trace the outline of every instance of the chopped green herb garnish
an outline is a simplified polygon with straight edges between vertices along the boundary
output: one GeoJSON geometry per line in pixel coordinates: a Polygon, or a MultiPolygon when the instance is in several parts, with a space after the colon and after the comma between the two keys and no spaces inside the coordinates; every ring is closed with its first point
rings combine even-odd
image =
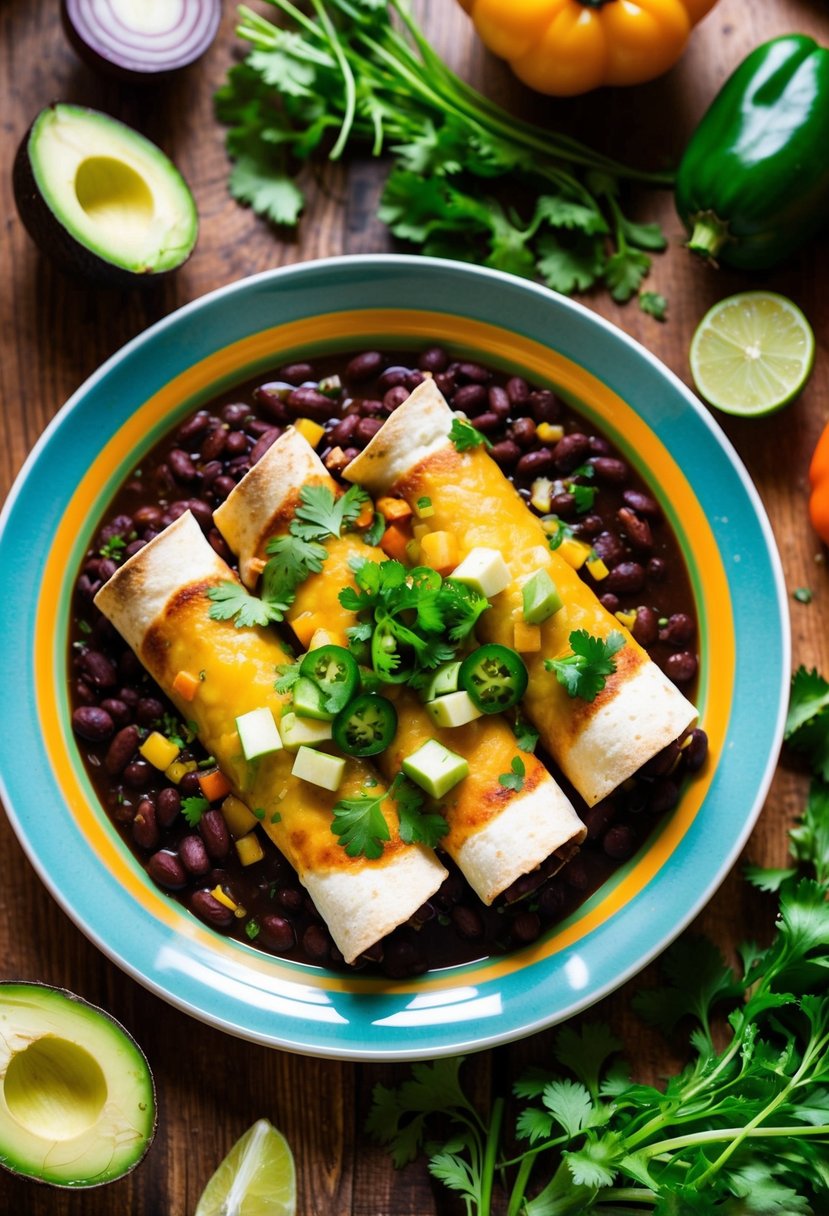
{"type": "Polygon", "coordinates": [[[454,444],[459,453],[483,445],[488,449],[492,447],[491,443],[482,432],[478,430],[468,421],[458,418],[454,418],[449,433],[449,438],[454,444]]]}
{"type": "Polygon", "coordinates": [[[639,305],[642,311],[648,315],[659,321],[665,321],[667,314],[667,301],[664,295],[653,291],[641,291],[638,296],[639,305]]]}
{"type": "Polygon", "coordinates": [[[87,636],[92,633],[92,628],[88,621],[80,618],[77,622],[78,631],[82,634],[87,636]]]}
{"type": "Polygon", "coordinates": [[[282,620],[285,612],[290,605],[289,601],[271,601],[251,595],[240,583],[229,580],[225,580],[207,590],[207,598],[212,601],[208,616],[214,620],[233,620],[237,628],[263,627],[282,620]]]}
{"type": "Polygon", "coordinates": [[[266,814],[265,809],[261,807],[256,807],[252,812],[257,819],[261,821],[265,819],[266,814]]]}
{"type": "Polygon", "coordinates": [[[100,556],[114,560],[119,560],[122,555],[127,543],[123,536],[116,534],[109,538],[98,550],[100,556]]]}
{"type": "Polygon", "coordinates": [[[423,812],[423,796],[402,774],[398,774],[389,788],[374,796],[361,792],[357,797],[342,799],[333,808],[332,832],[336,835],[348,855],[354,857],[362,855],[369,859],[377,859],[382,855],[384,842],[390,839],[388,825],[382,811],[382,804],[387,798],[395,801],[398,813],[400,838],[406,843],[421,843],[433,848],[448,830],[448,825],[442,814],[423,812]]]}
{"type": "Polygon", "coordinates": [[[299,675],[300,659],[292,663],[279,665],[276,669],[278,676],[274,686],[275,690],[279,693],[287,693],[292,689],[300,677],[299,675]]]}
{"type": "Polygon", "coordinates": [[[811,589],[804,587],[796,589],[793,594],[793,598],[798,602],[802,604],[808,604],[812,602],[813,596],[811,589]]]}
{"type": "Polygon", "coordinates": [[[366,544],[370,546],[378,546],[386,529],[386,520],[382,513],[375,511],[372,522],[368,529],[363,533],[363,539],[366,544]]]}
{"type": "Polygon", "coordinates": [[[249,940],[253,941],[260,935],[260,927],[259,922],[252,918],[245,923],[245,933],[249,940]]]}
{"type": "Polygon", "coordinates": [[[517,715],[513,724],[513,731],[515,735],[517,745],[520,750],[530,753],[534,752],[539,740],[539,732],[528,722],[519,715],[517,715]]]}
{"type": "Polygon", "coordinates": [[[282,820],[281,812],[275,811],[270,815],[270,823],[275,824],[280,823],[282,820]]]}
{"type": "Polygon", "coordinates": [[[526,772],[526,767],[521,757],[515,756],[511,763],[511,772],[499,775],[498,780],[500,785],[508,789],[519,792],[523,789],[526,772]]]}
{"type": "Polygon", "coordinates": [[[572,653],[560,659],[545,659],[544,664],[546,670],[553,672],[571,697],[578,697],[591,702],[605,686],[607,677],[617,669],[613,657],[624,646],[624,636],[614,629],[605,640],[592,636],[585,630],[575,630],[570,633],[569,638],[572,653]]]}
{"type": "Polygon", "coordinates": [[[181,805],[182,812],[188,824],[192,828],[197,827],[203,815],[210,808],[210,803],[206,798],[198,796],[191,796],[183,799],[181,805]]]}

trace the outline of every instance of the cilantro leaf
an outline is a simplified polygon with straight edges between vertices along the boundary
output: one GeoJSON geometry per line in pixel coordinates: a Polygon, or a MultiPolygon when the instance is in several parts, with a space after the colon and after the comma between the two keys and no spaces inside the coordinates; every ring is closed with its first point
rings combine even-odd
{"type": "Polygon", "coordinates": [[[265,553],[270,557],[262,573],[263,594],[285,604],[286,609],[292,601],[297,587],[312,573],[319,573],[327,556],[327,549],[315,540],[309,540],[291,533],[268,540],[265,553]]]}
{"type": "Polygon", "coordinates": [[[436,847],[449,830],[448,823],[442,814],[423,811],[424,799],[420,791],[409,781],[399,774],[393,783],[390,791],[396,800],[401,840],[408,844],[421,843],[430,848],[436,847]]]}
{"type": "Polygon", "coordinates": [[[300,659],[290,664],[279,664],[276,669],[278,677],[274,685],[275,691],[283,694],[289,692],[294,686],[300,677],[299,675],[300,659]]]}
{"type": "Polygon", "coordinates": [[[240,583],[226,580],[207,589],[206,595],[212,602],[207,616],[214,620],[229,620],[233,619],[237,628],[258,626],[263,627],[282,620],[287,603],[271,603],[250,594],[240,583]]]}
{"type": "Polygon", "coordinates": [[[814,669],[808,671],[804,666],[800,666],[794,675],[791,686],[789,705],[784,736],[787,741],[792,740],[798,730],[820,714],[829,707],[829,683],[814,669]]]}
{"type": "Polygon", "coordinates": [[[329,537],[339,537],[344,529],[354,522],[369,499],[368,495],[360,486],[352,485],[342,496],[336,496],[327,485],[308,485],[301,488],[300,501],[290,528],[291,534],[307,542],[324,540],[329,537]]]}
{"type": "Polygon", "coordinates": [[[389,828],[382,810],[382,804],[388,793],[384,790],[374,797],[363,792],[352,798],[345,798],[338,801],[333,808],[332,831],[350,857],[364,856],[371,861],[382,856],[384,843],[390,839],[389,828]]]}
{"type": "Polygon", "coordinates": [[[638,300],[640,308],[644,313],[651,316],[658,321],[665,321],[667,314],[667,300],[663,295],[654,291],[639,291],[638,300]]]}
{"type": "Polygon", "coordinates": [[[483,445],[488,449],[492,446],[489,440],[468,421],[456,417],[453,420],[448,437],[454,444],[457,450],[461,452],[483,445]]]}
{"type": "Polygon", "coordinates": [[[530,753],[534,752],[539,740],[539,732],[528,722],[519,715],[517,715],[513,724],[513,731],[515,735],[517,745],[520,750],[530,753]]]}
{"type": "Polygon", "coordinates": [[[210,803],[206,798],[198,796],[192,796],[182,799],[181,806],[182,812],[188,824],[191,828],[195,828],[201,820],[203,814],[209,809],[210,803]]]}
{"type": "Polygon", "coordinates": [[[621,303],[625,302],[637,293],[641,283],[650,268],[651,260],[649,256],[637,249],[619,248],[609,257],[605,269],[605,278],[613,299],[621,303]]]}
{"type": "Polygon", "coordinates": [[[571,697],[578,697],[591,702],[606,685],[606,677],[614,673],[617,667],[612,657],[624,646],[624,636],[619,632],[614,630],[604,639],[591,636],[585,629],[570,632],[569,641],[573,653],[562,658],[544,660],[546,670],[553,672],[571,697]]]}
{"type": "Polygon", "coordinates": [[[526,772],[526,768],[524,762],[517,756],[512,759],[511,766],[511,773],[499,774],[498,781],[501,786],[519,793],[523,789],[526,772]]]}
{"type": "Polygon", "coordinates": [[[246,154],[239,157],[231,171],[229,182],[230,192],[237,201],[250,205],[254,211],[278,225],[291,226],[295,225],[304,206],[304,196],[289,175],[275,171],[272,165],[263,157],[246,154]]]}

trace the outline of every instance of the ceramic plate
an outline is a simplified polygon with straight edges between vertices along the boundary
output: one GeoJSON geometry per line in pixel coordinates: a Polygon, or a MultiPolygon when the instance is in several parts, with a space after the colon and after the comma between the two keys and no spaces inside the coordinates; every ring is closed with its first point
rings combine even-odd
{"type": "Polygon", "coordinates": [[[269,272],[228,286],[187,306],[139,336],[103,366],[60,411],[32,453],[3,510],[0,567],[7,584],[23,588],[0,636],[2,670],[15,675],[14,692],[0,703],[0,769],[10,821],[44,882],[72,919],[118,965],[159,995],[198,1018],[256,1042],[312,1054],[349,1059],[413,1059],[487,1047],[536,1031],[581,1010],[623,982],[666,946],[708,900],[737,857],[764,800],[780,744],[788,687],[789,659],[786,596],[770,529],[749,478],[717,425],[681,383],[639,345],[583,307],[525,281],[461,264],[402,256],[369,256],[321,261],[269,272]],[[72,584],[95,527],[116,487],[164,432],[192,410],[230,387],[307,353],[375,347],[417,347],[437,339],[466,355],[529,377],[566,395],[613,440],[654,489],[679,538],[691,574],[700,633],[699,705],[712,756],[655,837],[572,916],[529,948],[402,982],[345,975],[272,957],[211,932],[154,887],[99,807],[70,730],[65,658],[72,584]]]}

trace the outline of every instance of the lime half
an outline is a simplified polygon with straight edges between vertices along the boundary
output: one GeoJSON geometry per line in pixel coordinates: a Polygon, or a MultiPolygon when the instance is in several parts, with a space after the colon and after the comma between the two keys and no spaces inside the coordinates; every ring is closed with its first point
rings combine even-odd
{"type": "Polygon", "coordinates": [[[765,291],[753,291],[733,295],[714,305],[705,315],[695,331],[690,348],[690,365],[694,381],[701,396],[712,406],[726,413],[749,417],[760,416],[775,411],[793,400],[802,389],[812,370],[815,348],[813,331],[801,310],[785,296],[765,291]]]}
{"type": "Polygon", "coordinates": [[[208,1182],[198,1202],[195,1216],[296,1216],[296,1185],[294,1160],[287,1142],[280,1132],[266,1119],[260,1119],[250,1127],[234,1145],[208,1182]]]}

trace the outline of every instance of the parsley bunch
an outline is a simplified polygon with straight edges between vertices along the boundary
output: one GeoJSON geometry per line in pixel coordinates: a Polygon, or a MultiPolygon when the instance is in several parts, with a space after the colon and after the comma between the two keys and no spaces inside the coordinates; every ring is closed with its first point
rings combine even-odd
{"type": "Polygon", "coordinates": [[[641,991],[635,1001],[638,1014],[667,1033],[690,1026],[689,1062],[660,1089],[631,1080],[612,1032],[600,1024],[565,1025],[555,1038],[551,1065],[529,1071],[512,1086],[517,1109],[513,1137],[502,1135],[506,1101],[498,1097],[485,1114],[468,1097],[461,1082],[459,1058],[414,1066],[411,1079],[396,1088],[376,1087],[368,1125],[371,1136],[387,1146],[398,1166],[427,1151],[430,1172],[464,1199],[468,1216],[489,1216],[498,1185],[504,1190],[507,1216],[818,1216],[829,1208],[829,793],[824,766],[829,750],[829,683],[801,668],[794,680],[787,731],[789,743],[809,756],[813,778],[807,808],[790,835],[794,865],[786,870],[749,869],[754,884],[779,893],[776,935],[766,948],[744,943],[733,970],[709,941],[683,936],[663,957],[664,986],[641,991]]]}
{"type": "Polygon", "coordinates": [[[356,797],[340,799],[333,808],[332,830],[349,856],[354,857],[362,855],[369,859],[377,859],[382,855],[384,842],[390,839],[388,825],[382,811],[382,803],[389,798],[395,802],[399,821],[400,838],[405,844],[418,843],[435,848],[448,830],[448,823],[440,813],[424,811],[424,798],[421,792],[400,773],[388,788],[376,795],[364,789],[356,797]]]}
{"type": "Polygon", "coordinates": [[[322,542],[331,537],[339,537],[342,531],[354,523],[368,499],[366,492],[353,485],[339,498],[325,485],[305,485],[300,492],[300,499],[287,534],[269,540],[265,549],[269,559],[262,572],[260,597],[253,596],[237,581],[224,580],[206,592],[212,602],[208,615],[211,619],[222,620],[233,619],[237,627],[265,626],[282,620],[293,602],[299,585],[311,574],[320,572],[327,553],[322,542]]]}
{"type": "Polygon", "coordinates": [[[338,595],[342,606],[360,617],[358,624],[348,629],[349,643],[355,650],[367,644],[373,671],[383,681],[389,683],[418,682],[418,677],[455,657],[459,645],[470,635],[479,616],[488,606],[488,600],[464,584],[442,577],[430,567],[407,568],[394,559],[381,562],[367,561],[354,563],[356,588],[345,587],[338,595]]]}
{"type": "Polygon", "coordinates": [[[302,163],[321,153],[336,161],[353,143],[393,158],[378,212],[394,236],[420,247],[425,254],[467,259],[526,277],[539,277],[556,291],[568,293],[602,283],[619,302],[635,296],[650,265],[649,251],[664,249],[666,241],[658,225],[632,222],[621,209],[620,182],[626,179],[670,187],[671,175],[644,172],[622,165],[569,137],[517,118],[469,86],[443,63],[414,21],[406,0],[312,0],[310,17],[289,0],[270,0],[285,22],[283,29],[243,6],[238,34],[254,47],[243,63],[232,68],[216,99],[218,118],[229,126],[227,148],[235,163],[229,181],[233,195],[276,224],[296,225],[305,201],[296,177],[302,163]],[[527,200],[522,210],[513,204],[515,197],[527,200]]]}

